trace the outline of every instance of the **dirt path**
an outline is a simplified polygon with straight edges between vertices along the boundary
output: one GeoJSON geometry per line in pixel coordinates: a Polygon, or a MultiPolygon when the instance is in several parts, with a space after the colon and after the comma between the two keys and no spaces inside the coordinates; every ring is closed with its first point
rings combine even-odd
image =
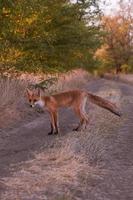
{"type": "MultiPolygon", "coordinates": [[[[77,120],[71,110],[61,110],[60,115],[61,135],[56,137],[54,136],[46,136],[49,129],[49,118],[47,113],[41,115],[38,118],[31,122],[19,124],[19,127],[13,128],[10,130],[3,130],[0,134],[0,176],[1,180],[0,184],[1,200],[9,200],[17,199],[14,194],[13,183],[16,188],[14,174],[18,173],[20,165],[25,167],[25,162],[29,164],[32,159],[35,159],[35,153],[39,154],[40,153],[50,151],[54,149],[55,152],[69,140],[69,144],[74,141],[74,153],[77,157],[77,153],[83,155],[82,157],[85,161],[84,165],[86,170],[90,170],[89,172],[82,169],[81,160],[80,167],[82,174],[78,177],[74,177],[72,182],[66,186],[66,190],[62,185],[64,184],[59,185],[61,194],[68,193],[67,197],[63,196],[56,198],[52,192],[45,191],[45,194],[34,192],[24,194],[21,190],[23,188],[18,183],[17,194],[21,191],[18,199],[27,200],[40,200],[38,199],[49,200],[69,200],[73,199],[78,200],[82,199],[85,200],[128,200],[133,199],[133,141],[133,87],[123,83],[118,83],[102,79],[91,81],[87,87],[92,92],[103,95],[109,92],[110,88],[116,92],[112,94],[111,98],[121,105],[123,116],[120,120],[108,112],[93,106],[92,104],[90,107],[90,126],[86,133],[70,133],[72,128],[76,126],[77,120]],[[96,137],[96,143],[95,141],[95,135],[100,136],[101,144],[96,137]],[[115,95],[118,90],[119,96],[115,95]],[[12,193],[15,197],[10,197],[12,193]],[[11,179],[12,185],[9,184],[11,179]],[[94,154],[92,157],[91,153],[94,154]]],[[[54,192],[54,187],[48,184],[47,188],[52,188],[54,192]]],[[[53,166],[59,168],[59,166],[53,166]]]]}
{"type": "MultiPolygon", "coordinates": [[[[43,113],[37,118],[30,122],[24,122],[15,128],[11,128],[11,130],[5,130],[1,131],[0,136],[0,177],[7,175],[9,175],[9,165],[18,162],[33,158],[32,157],[32,152],[39,150],[43,145],[43,148],[47,148],[47,146],[51,145],[52,147],[52,140],[54,143],[54,136],[48,137],[47,134],[49,132],[50,126],[49,121],[49,117],[48,113],[43,113]]],[[[64,134],[71,131],[78,121],[75,117],[74,113],[69,109],[62,109],[59,114],[61,116],[60,118],[61,130],[62,134],[64,134]],[[65,115],[63,114],[65,111],[65,115]]],[[[96,81],[93,81],[86,87],[91,89],[91,91],[96,92],[100,86],[99,84],[103,84],[99,81],[95,82],[96,81]]]]}
{"type": "Polygon", "coordinates": [[[122,93],[123,103],[122,108],[124,116],[123,117],[123,122],[121,126],[116,128],[116,132],[117,136],[116,136],[109,141],[108,141],[111,146],[109,144],[110,148],[106,151],[107,155],[106,165],[107,173],[104,178],[101,184],[101,190],[103,193],[103,199],[120,200],[118,199],[125,200],[132,200],[133,198],[133,90],[132,86],[127,85],[122,83],[115,83],[119,85],[118,86],[122,93]]]}

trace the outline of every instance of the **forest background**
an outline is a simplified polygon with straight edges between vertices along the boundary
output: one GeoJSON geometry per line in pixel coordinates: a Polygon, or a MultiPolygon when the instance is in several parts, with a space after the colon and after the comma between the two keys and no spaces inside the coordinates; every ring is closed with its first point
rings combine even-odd
{"type": "Polygon", "coordinates": [[[0,72],[2,73],[6,71],[38,72],[51,73],[68,71],[77,68],[83,68],[90,72],[95,72],[101,74],[107,72],[115,72],[117,73],[122,72],[127,73],[133,71],[133,0],[123,1],[119,1],[117,12],[107,13],[106,14],[102,12],[101,5],[106,4],[106,0],[104,3],[99,0],[79,0],[75,1],[65,0],[51,0],[53,1],[45,0],[0,0],[0,72]]]}

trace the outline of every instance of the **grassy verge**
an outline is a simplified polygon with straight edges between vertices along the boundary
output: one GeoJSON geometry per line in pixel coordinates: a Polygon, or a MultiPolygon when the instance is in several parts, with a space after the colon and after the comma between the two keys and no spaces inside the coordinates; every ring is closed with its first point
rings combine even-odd
{"type": "MultiPolygon", "coordinates": [[[[36,76],[32,75],[27,75],[29,76],[23,74],[21,77],[17,78],[5,77],[1,77],[0,82],[0,128],[4,128],[18,122],[25,118],[25,117],[33,114],[34,116],[35,112],[33,110],[31,114],[31,110],[28,106],[28,103],[26,98],[26,94],[25,90],[31,83],[35,84],[42,80],[44,80],[47,78],[46,75],[40,76],[41,75],[36,76]]],[[[82,88],[85,86],[89,79],[87,72],[80,70],[76,70],[78,71],[67,72],[69,73],[59,75],[58,77],[58,81],[50,87],[48,89],[45,94],[48,94],[58,92],[70,89],[78,88],[82,88]]]]}
{"type": "Polygon", "coordinates": [[[4,77],[0,79],[0,128],[2,128],[8,126],[8,124],[13,124],[11,123],[17,121],[22,118],[25,113],[26,109],[25,108],[24,95],[27,84],[26,82],[18,79],[14,79],[6,77],[4,77]]]}

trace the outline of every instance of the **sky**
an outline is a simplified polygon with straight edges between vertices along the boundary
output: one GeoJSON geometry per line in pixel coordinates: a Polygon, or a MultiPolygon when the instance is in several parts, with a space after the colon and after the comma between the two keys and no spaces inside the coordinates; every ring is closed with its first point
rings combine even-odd
{"type": "MultiPolygon", "coordinates": [[[[118,6],[118,1],[120,0],[101,0],[105,2],[105,5],[101,4],[101,9],[102,9],[104,13],[108,15],[108,14],[112,14],[117,10],[118,6]]],[[[72,2],[76,2],[76,0],[71,0],[72,2]]]]}
{"type": "Polygon", "coordinates": [[[108,14],[112,14],[117,11],[118,7],[118,0],[105,0],[105,5],[102,5],[101,7],[104,13],[108,15],[108,14]]]}

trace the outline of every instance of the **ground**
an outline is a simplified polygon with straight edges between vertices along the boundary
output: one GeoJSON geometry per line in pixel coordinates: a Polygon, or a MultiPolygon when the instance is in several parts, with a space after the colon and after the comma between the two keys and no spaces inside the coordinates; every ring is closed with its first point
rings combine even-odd
{"type": "Polygon", "coordinates": [[[10,128],[2,129],[0,135],[0,199],[5,200],[92,200],[133,200],[133,150],[132,146],[133,140],[133,136],[132,132],[133,128],[133,90],[132,86],[125,83],[102,79],[98,79],[88,82],[86,89],[111,101],[115,102],[124,115],[120,118],[105,110],[89,103],[87,107],[88,115],[90,118],[90,123],[86,131],[74,132],[71,131],[76,125],[78,121],[73,112],[69,109],[61,109],[59,114],[60,118],[60,125],[61,133],[57,136],[47,136],[50,126],[48,113],[42,113],[27,121],[26,119],[10,128]]]}

